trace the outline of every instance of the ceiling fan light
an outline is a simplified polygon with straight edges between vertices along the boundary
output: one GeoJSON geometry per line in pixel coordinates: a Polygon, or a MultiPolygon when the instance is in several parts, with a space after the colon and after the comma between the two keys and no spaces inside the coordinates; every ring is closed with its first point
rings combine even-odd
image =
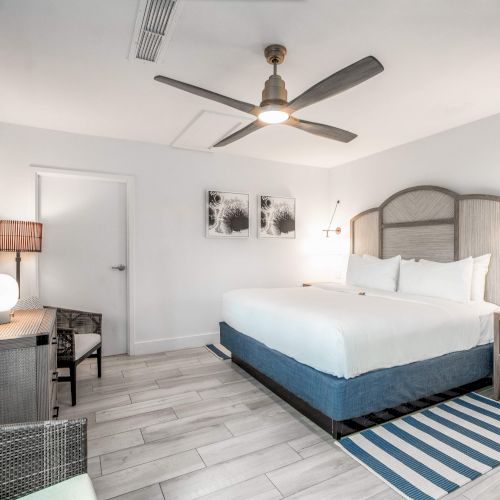
{"type": "Polygon", "coordinates": [[[258,119],[264,123],[273,124],[277,124],[282,123],[289,119],[289,114],[284,111],[280,110],[264,110],[258,115],[258,119]]]}

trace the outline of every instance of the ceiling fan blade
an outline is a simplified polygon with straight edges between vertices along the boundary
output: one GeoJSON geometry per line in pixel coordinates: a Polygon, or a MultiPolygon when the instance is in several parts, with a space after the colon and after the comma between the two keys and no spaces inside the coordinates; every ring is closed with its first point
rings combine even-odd
{"type": "Polygon", "coordinates": [[[301,120],[291,117],[285,124],[296,128],[312,134],[342,142],[347,143],[351,141],[357,137],[357,135],[342,129],[323,124],[301,120]]]}
{"type": "Polygon", "coordinates": [[[341,70],[328,77],[311,87],[289,103],[291,109],[298,110],[347,90],[365,81],[383,71],[384,67],[374,56],[368,56],[341,70]]]}
{"type": "Polygon", "coordinates": [[[263,127],[268,124],[258,120],[256,120],[243,128],[226,137],[217,143],[212,146],[215,147],[220,147],[225,146],[238,140],[263,127]]]}
{"type": "Polygon", "coordinates": [[[209,99],[250,114],[256,115],[260,112],[260,108],[252,104],[237,100],[193,85],[169,78],[161,75],[154,76],[155,81],[166,84],[184,91],[209,99]]]}

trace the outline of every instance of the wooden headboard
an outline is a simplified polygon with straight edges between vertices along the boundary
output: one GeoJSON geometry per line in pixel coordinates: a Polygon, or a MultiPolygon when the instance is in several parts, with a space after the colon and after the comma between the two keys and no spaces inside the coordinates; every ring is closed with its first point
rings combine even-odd
{"type": "Polygon", "coordinates": [[[470,256],[476,257],[488,253],[492,254],[486,287],[486,300],[500,305],[500,196],[484,195],[461,195],[444,188],[433,186],[418,186],[399,191],[390,197],[378,207],[362,212],[351,219],[351,253],[368,254],[384,258],[400,255],[404,258],[421,258],[444,262],[457,260],[470,256]]]}

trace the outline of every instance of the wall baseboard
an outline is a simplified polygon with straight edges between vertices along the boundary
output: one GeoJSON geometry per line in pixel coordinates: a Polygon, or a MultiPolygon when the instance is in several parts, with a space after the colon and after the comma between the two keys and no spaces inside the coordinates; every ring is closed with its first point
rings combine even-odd
{"type": "Polygon", "coordinates": [[[220,337],[218,332],[214,332],[182,337],[166,338],[135,342],[133,355],[139,355],[148,354],[193,347],[198,347],[213,343],[219,343],[220,337]]]}

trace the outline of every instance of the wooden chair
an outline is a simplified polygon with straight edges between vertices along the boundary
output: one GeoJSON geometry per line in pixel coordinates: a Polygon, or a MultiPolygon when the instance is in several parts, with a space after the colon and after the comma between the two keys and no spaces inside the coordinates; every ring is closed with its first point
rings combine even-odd
{"type": "MultiPolygon", "coordinates": [[[[88,357],[97,358],[98,375],[101,379],[101,346],[102,324],[102,314],[56,307],[57,313],[58,346],[57,353],[57,368],[69,368],[70,376],[59,376],[58,381],[63,382],[70,381],[71,387],[72,406],[76,405],[76,366],[88,357]]],[[[38,297],[20,298],[13,310],[23,310],[42,309],[43,305],[38,297]]]]}
{"type": "Polygon", "coordinates": [[[102,356],[101,349],[102,345],[101,341],[102,329],[102,314],[61,308],[57,308],[57,325],[58,339],[57,362],[58,368],[69,368],[69,376],[59,376],[58,381],[63,382],[70,381],[71,385],[71,392],[72,406],[76,405],[76,368],[85,358],[97,358],[98,377],[101,378],[101,361],[102,356]]]}

